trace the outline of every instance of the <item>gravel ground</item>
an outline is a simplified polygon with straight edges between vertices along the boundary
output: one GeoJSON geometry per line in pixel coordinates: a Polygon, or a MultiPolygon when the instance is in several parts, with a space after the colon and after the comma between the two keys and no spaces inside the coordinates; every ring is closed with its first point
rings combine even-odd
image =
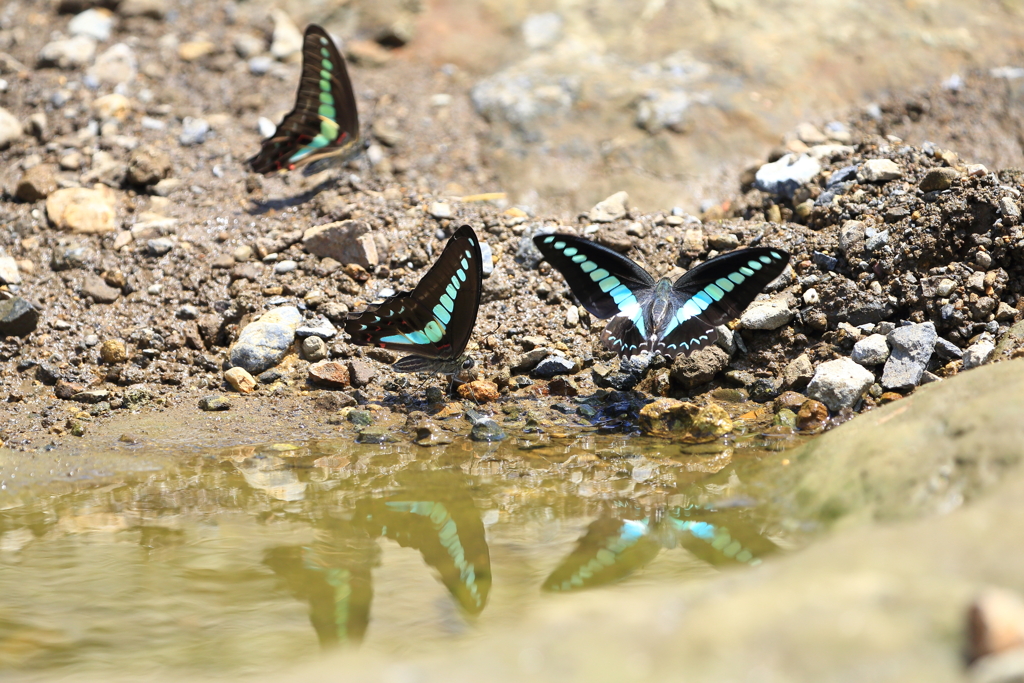
{"type": "MultiPolygon", "coordinates": [[[[1016,354],[1015,343],[997,344],[1020,317],[1024,237],[1020,228],[1022,171],[989,169],[938,144],[895,138],[899,131],[975,149],[1021,79],[1011,74],[981,75],[967,88],[947,88],[894,100],[844,123],[799,126],[721,202],[697,217],[673,206],[651,213],[597,206],[570,220],[507,204],[476,142],[487,126],[472,110],[461,75],[408,63],[386,70],[352,69],[370,148],[364,157],[321,174],[267,179],[249,173],[243,161],[259,148],[259,117],[277,120],[291,105],[298,64],[269,57],[268,28],[227,21],[222,8],[197,5],[192,20],[208,27],[205,36],[171,41],[161,26],[159,3],[125,2],[117,15],[96,11],[81,23],[98,32],[106,19],[117,18],[114,40],[67,38],[25,27],[69,24],[71,17],[11,7],[0,32],[0,77],[6,82],[0,119],[0,218],[0,401],[0,443],[9,448],[35,451],[90,432],[114,415],[163,409],[172,423],[201,410],[243,409],[236,392],[288,408],[277,415],[327,429],[354,413],[370,415],[359,439],[383,439],[406,412],[409,437],[431,444],[442,431],[469,431],[484,440],[542,428],[605,428],[704,438],[707,430],[663,420],[691,408],[658,396],[725,408],[713,435],[766,426],[781,434],[816,431],[971,367],[1016,354]],[[671,278],[724,250],[757,245],[787,249],[793,265],[713,347],[673,362],[621,363],[598,344],[604,321],[592,320],[529,244],[536,230],[556,230],[586,235],[671,278]],[[471,349],[478,361],[475,403],[443,400],[444,379],[427,382],[390,372],[391,352],[351,346],[340,331],[346,315],[391,290],[412,289],[458,225],[473,225],[494,256],[471,349]],[[301,337],[263,369],[226,375],[239,333],[269,310],[284,308],[285,327],[301,337]],[[504,412],[503,427],[485,415],[504,412]]],[[[347,49],[357,66],[380,57],[379,47],[354,44],[347,49]]]]}

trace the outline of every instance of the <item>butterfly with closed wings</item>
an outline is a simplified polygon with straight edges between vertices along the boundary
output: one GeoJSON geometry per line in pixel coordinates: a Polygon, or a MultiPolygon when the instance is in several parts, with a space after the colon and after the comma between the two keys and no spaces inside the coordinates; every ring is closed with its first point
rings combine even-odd
{"type": "Polygon", "coordinates": [[[599,319],[612,318],[601,335],[605,348],[627,358],[646,352],[672,358],[681,353],[686,355],[717,341],[716,327],[740,315],[759,293],[782,273],[789,261],[789,254],[779,249],[761,247],[738,250],[715,257],[689,270],[672,284],[666,277],[657,281],[634,261],[592,241],[570,235],[542,234],[534,236],[533,241],[546,260],[562,274],[573,293],[585,309],[599,319]]]}
{"type": "Polygon", "coordinates": [[[333,158],[340,162],[358,153],[360,137],[359,121],[355,98],[344,60],[328,33],[319,25],[309,24],[304,35],[302,71],[294,108],[283,120],[273,135],[264,141],[260,151],[248,161],[254,171],[265,175],[275,172],[290,171],[317,161],[333,158]]]}
{"type": "Polygon", "coordinates": [[[397,372],[427,372],[453,375],[462,370],[472,368],[474,363],[464,352],[473,330],[478,312],[483,275],[480,243],[473,229],[466,225],[458,229],[449,240],[440,256],[411,292],[401,292],[380,303],[372,304],[364,311],[350,315],[345,328],[354,344],[391,349],[412,354],[396,361],[392,366],[397,372]]]}

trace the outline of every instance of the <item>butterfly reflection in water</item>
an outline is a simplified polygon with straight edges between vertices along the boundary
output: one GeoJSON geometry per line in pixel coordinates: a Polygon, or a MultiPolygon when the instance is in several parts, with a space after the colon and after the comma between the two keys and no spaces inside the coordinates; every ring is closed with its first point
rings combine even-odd
{"type": "Polygon", "coordinates": [[[560,272],[583,307],[597,318],[612,318],[601,336],[605,348],[627,358],[646,352],[672,358],[681,353],[686,355],[717,341],[716,327],[740,315],[759,293],[782,273],[790,259],[788,252],[772,248],[749,248],[723,254],[694,267],[672,283],[665,277],[657,281],[634,261],[592,241],[570,235],[542,234],[534,236],[533,241],[546,260],[560,272]]]}
{"type": "Polygon", "coordinates": [[[350,315],[345,328],[353,344],[390,349],[411,354],[395,362],[391,367],[398,372],[426,372],[453,375],[473,367],[474,361],[464,353],[475,323],[479,306],[483,273],[480,243],[473,229],[466,224],[455,232],[434,264],[422,278],[412,292],[401,292],[381,302],[369,305],[366,310],[350,315]]]}
{"type": "MultiPolygon", "coordinates": [[[[322,27],[311,23],[304,34],[302,70],[294,108],[285,117],[273,135],[264,141],[258,154],[248,160],[252,170],[263,175],[281,171],[290,171],[315,162],[330,160],[338,163],[360,152],[360,130],[355,98],[345,63],[332,39],[322,27]]],[[[320,168],[320,164],[308,169],[320,168]]]]}

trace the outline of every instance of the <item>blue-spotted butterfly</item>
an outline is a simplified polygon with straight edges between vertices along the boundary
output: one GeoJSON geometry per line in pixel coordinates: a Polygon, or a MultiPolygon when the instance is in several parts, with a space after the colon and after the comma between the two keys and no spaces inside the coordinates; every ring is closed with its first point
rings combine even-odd
{"type": "Polygon", "coordinates": [[[392,366],[398,372],[426,372],[451,374],[473,367],[473,361],[464,352],[475,324],[481,295],[482,259],[479,241],[473,229],[466,224],[456,231],[435,263],[411,292],[401,292],[380,303],[372,304],[363,312],[350,315],[345,328],[354,344],[380,347],[413,354],[395,362],[392,366]]]}
{"type": "Polygon", "coordinates": [[[647,351],[671,358],[681,353],[686,355],[717,341],[716,327],[740,315],[759,293],[782,273],[789,261],[789,253],[775,248],[750,248],[722,254],[691,269],[672,284],[666,277],[656,281],[642,268],[630,259],[589,240],[569,235],[541,234],[534,236],[533,241],[548,262],[561,272],[571,290],[586,310],[599,319],[612,318],[601,336],[605,348],[628,358],[647,351]]]}
{"type": "Polygon", "coordinates": [[[250,159],[249,163],[254,172],[263,174],[293,170],[319,160],[334,158],[341,161],[359,152],[360,130],[355,98],[345,63],[332,39],[322,27],[312,24],[307,27],[304,38],[302,70],[294,108],[283,120],[273,136],[264,141],[258,154],[250,159]]]}

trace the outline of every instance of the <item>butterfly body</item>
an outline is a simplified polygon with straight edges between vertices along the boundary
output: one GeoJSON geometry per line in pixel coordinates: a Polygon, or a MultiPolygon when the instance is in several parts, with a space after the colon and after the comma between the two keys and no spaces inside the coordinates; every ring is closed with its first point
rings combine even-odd
{"type": "Polygon", "coordinates": [[[351,313],[345,327],[352,343],[411,353],[391,365],[397,372],[424,372],[454,374],[473,366],[473,361],[464,353],[478,313],[482,278],[482,258],[479,241],[473,229],[467,225],[456,231],[437,260],[411,292],[401,292],[356,314],[351,313]]]}
{"type": "Polygon", "coordinates": [[[312,23],[307,28],[304,36],[302,73],[293,110],[284,118],[273,136],[264,141],[258,154],[248,161],[254,172],[264,174],[289,171],[329,159],[341,161],[355,155],[361,149],[358,114],[354,94],[344,61],[333,41],[324,29],[312,23]]]}
{"type": "Polygon", "coordinates": [[[612,318],[602,334],[604,347],[628,358],[646,352],[673,357],[681,353],[687,354],[717,341],[716,327],[739,315],[767,285],[782,273],[789,261],[789,255],[780,249],[752,248],[726,253],[693,268],[674,282],[664,277],[657,281],[636,263],[612,250],[585,239],[569,235],[535,235],[534,242],[543,255],[563,276],[580,303],[596,318],[612,318]]]}

